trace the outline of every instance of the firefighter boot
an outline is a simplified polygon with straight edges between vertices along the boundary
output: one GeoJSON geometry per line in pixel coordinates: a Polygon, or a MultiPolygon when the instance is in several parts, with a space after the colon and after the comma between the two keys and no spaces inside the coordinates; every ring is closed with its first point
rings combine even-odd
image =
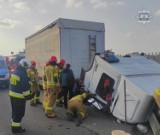
{"type": "Polygon", "coordinates": [[[41,103],[39,99],[36,99],[36,104],[41,105],[42,105],[42,101],[41,103]]]}
{"type": "Polygon", "coordinates": [[[73,117],[72,113],[68,112],[66,113],[68,121],[73,121],[74,117],[73,117]]]}
{"type": "Polygon", "coordinates": [[[47,118],[55,118],[57,115],[53,113],[49,113],[47,114],[48,113],[45,114],[47,118]]]}
{"type": "Polygon", "coordinates": [[[32,106],[36,106],[36,105],[34,97],[32,97],[30,101],[30,105],[32,106]]]}
{"type": "Polygon", "coordinates": [[[78,117],[76,121],[76,127],[80,126],[81,122],[82,124],[82,120],[83,120],[81,115],[79,114],[78,113],[78,117]]]}
{"type": "Polygon", "coordinates": [[[36,91],[36,99],[35,103],[39,105],[42,105],[42,102],[40,102],[40,91],[36,91]]]}
{"type": "Polygon", "coordinates": [[[56,107],[63,107],[63,104],[61,100],[59,99],[57,99],[56,102],[56,107]]]}
{"type": "Polygon", "coordinates": [[[24,128],[20,127],[12,127],[12,133],[22,133],[26,131],[24,128]]]}
{"type": "Polygon", "coordinates": [[[34,100],[30,102],[30,105],[33,106],[37,106],[37,105],[34,101],[34,100]]]}
{"type": "Polygon", "coordinates": [[[31,99],[30,104],[32,106],[36,106],[37,105],[34,101],[34,99],[31,99]]]}

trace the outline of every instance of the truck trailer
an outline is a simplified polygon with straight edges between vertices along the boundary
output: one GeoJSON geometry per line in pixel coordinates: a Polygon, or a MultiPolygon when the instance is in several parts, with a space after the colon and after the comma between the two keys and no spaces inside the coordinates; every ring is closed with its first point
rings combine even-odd
{"type": "Polygon", "coordinates": [[[104,23],[95,22],[83,21],[60,18],[58,19],[47,26],[38,31],[25,39],[25,45],[26,57],[30,59],[31,60],[35,60],[37,64],[37,68],[39,73],[40,78],[42,75],[42,71],[46,63],[52,55],[55,55],[59,61],[61,58],[65,59],[66,63],[70,64],[72,69],[75,76],[75,78],[79,78],[82,66],[84,66],[88,64],[89,63],[93,53],[92,52],[94,51],[98,53],[104,52],[105,48],[105,28],[104,23]]]}

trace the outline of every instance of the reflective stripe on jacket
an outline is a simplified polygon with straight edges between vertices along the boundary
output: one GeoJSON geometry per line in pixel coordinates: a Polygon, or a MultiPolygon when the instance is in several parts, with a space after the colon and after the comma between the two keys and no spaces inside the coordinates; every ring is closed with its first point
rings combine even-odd
{"type": "Polygon", "coordinates": [[[11,97],[20,98],[22,99],[25,98],[25,97],[30,95],[30,90],[29,90],[25,92],[22,93],[24,94],[14,92],[12,91],[9,92],[9,94],[11,97]]]}
{"type": "Polygon", "coordinates": [[[9,94],[11,97],[20,98],[26,98],[30,96],[30,92],[29,88],[30,90],[29,80],[27,76],[27,72],[26,71],[24,67],[23,69],[23,67],[19,65],[13,73],[11,74],[10,81],[11,90],[10,90],[9,94]]]}

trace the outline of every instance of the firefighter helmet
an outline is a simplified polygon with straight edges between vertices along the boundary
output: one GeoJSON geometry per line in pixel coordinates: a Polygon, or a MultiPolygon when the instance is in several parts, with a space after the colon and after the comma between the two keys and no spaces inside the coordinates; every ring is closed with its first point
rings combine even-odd
{"type": "Polygon", "coordinates": [[[65,60],[64,59],[60,59],[60,60],[59,64],[62,65],[66,64],[65,63],[65,60]]]}
{"type": "Polygon", "coordinates": [[[56,56],[51,56],[49,61],[52,62],[57,62],[57,60],[56,56]]]}
{"type": "Polygon", "coordinates": [[[31,62],[26,58],[25,58],[21,60],[20,59],[19,65],[24,66],[22,67],[29,68],[31,66],[31,62]]]}

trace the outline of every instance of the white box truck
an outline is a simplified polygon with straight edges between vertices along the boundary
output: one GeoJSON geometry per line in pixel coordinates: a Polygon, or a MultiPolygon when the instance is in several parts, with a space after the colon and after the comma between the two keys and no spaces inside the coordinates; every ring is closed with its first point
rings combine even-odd
{"type": "Polygon", "coordinates": [[[67,63],[70,63],[75,76],[75,78],[79,78],[81,70],[81,67],[89,63],[93,51],[95,51],[98,53],[104,52],[105,48],[105,28],[104,23],[95,22],[83,21],[67,19],[60,18],[47,26],[44,28],[33,34],[25,39],[25,45],[26,57],[37,62],[37,68],[40,76],[41,76],[43,68],[44,68],[46,62],[49,60],[50,56],[55,55],[59,61],[62,58],[66,60],[67,63]]]}

